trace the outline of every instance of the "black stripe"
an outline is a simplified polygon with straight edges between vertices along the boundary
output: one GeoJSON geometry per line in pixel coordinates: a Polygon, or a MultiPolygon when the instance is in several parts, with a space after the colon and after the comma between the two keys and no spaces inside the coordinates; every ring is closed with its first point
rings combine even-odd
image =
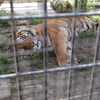
{"type": "Polygon", "coordinates": [[[22,33],[24,31],[28,32],[33,36],[32,32],[29,30],[23,30],[18,33],[18,34],[22,33]]]}
{"type": "Polygon", "coordinates": [[[86,26],[87,26],[89,30],[90,28],[87,22],[86,21],[86,26]]]}

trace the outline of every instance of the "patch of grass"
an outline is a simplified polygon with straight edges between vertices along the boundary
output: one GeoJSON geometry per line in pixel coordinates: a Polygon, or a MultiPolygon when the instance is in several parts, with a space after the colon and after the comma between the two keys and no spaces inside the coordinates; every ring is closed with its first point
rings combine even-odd
{"type": "Polygon", "coordinates": [[[14,61],[10,58],[5,58],[4,59],[3,54],[4,53],[0,52],[0,66],[2,66],[10,63],[14,61]]]}
{"type": "Polygon", "coordinates": [[[89,41],[92,43],[95,43],[96,41],[97,40],[93,38],[89,41]]]}
{"type": "Polygon", "coordinates": [[[11,38],[5,38],[4,40],[3,38],[3,43],[5,43],[10,42],[11,38]]]}
{"type": "Polygon", "coordinates": [[[88,64],[90,62],[88,58],[84,58],[83,60],[83,64],[88,64]]]}
{"type": "Polygon", "coordinates": [[[43,54],[42,53],[40,54],[32,57],[28,57],[29,63],[30,61],[30,66],[37,65],[43,58],[43,54]]]}
{"type": "Polygon", "coordinates": [[[79,71],[88,71],[92,69],[90,68],[81,68],[83,69],[79,69],[79,71]]]}
{"type": "MultiPolygon", "coordinates": [[[[11,21],[0,21],[0,27],[8,27],[11,23],[11,21]]],[[[10,13],[7,13],[5,9],[1,9],[0,12],[0,17],[9,16],[10,16],[10,13]]],[[[16,13],[15,11],[14,16],[22,16],[24,14],[16,13]]],[[[14,22],[19,23],[19,21],[17,20],[14,22]]]]}
{"type": "Polygon", "coordinates": [[[8,33],[3,33],[1,34],[6,35],[8,33]]]}
{"type": "Polygon", "coordinates": [[[98,22],[100,21],[100,16],[89,16],[89,18],[91,21],[98,22]]]}
{"type": "Polygon", "coordinates": [[[8,27],[9,25],[9,21],[0,21],[0,27],[8,27]]]}
{"type": "Polygon", "coordinates": [[[2,40],[2,44],[0,46],[1,46],[1,50],[0,48],[1,52],[3,49],[4,51],[8,49],[6,48],[10,47],[6,44],[8,43],[9,44],[11,40],[11,37],[7,38],[9,37],[5,38],[2,40]],[[5,49],[4,50],[4,48],[5,48],[5,49]]]}
{"type": "Polygon", "coordinates": [[[14,16],[21,16],[25,14],[19,14],[21,13],[14,12],[14,16]]]}
{"type": "MultiPolygon", "coordinates": [[[[3,57],[4,53],[3,54],[1,50],[0,53],[0,75],[5,74],[9,74],[14,73],[16,72],[12,69],[7,67],[7,65],[13,62],[13,59],[11,58],[7,58],[3,57]]],[[[5,54],[7,54],[6,52],[5,54]]]]}
{"type": "Polygon", "coordinates": [[[84,32],[80,35],[80,38],[91,37],[92,37],[96,38],[97,36],[97,32],[88,30],[84,32]]]}
{"type": "Polygon", "coordinates": [[[9,74],[15,73],[15,71],[13,69],[5,67],[6,66],[1,66],[2,65],[4,64],[0,61],[0,71],[0,75],[9,74]]]}
{"type": "Polygon", "coordinates": [[[10,14],[6,12],[6,10],[5,9],[1,9],[0,12],[0,17],[5,16],[10,16],[10,14]]]}
{"type": "MultiPolygon", "coordinates": [[[[41,62],[43,59],[43,53],[39,53],[41,54],[31,57],[28,57],[29,63],[30,61],[30,66],[33,66],[34,64],[34,66],[40,63],[41,63],[41,62]]],[[[48,57],[55,57],[55,54],[52,52],[48,52],[48,57]]]]}
{"type": "Polygon", "coordinates": [[[11,90],[12,94],[13,93],[19,92],[18,91],[16,87],[12,87],[11,90]]]}
{"type": "MultiPolygon", "coordinates": [[[[6,10],[5,9],[1,9],[0,12],[0,17],[6,16],[10,16],[10,14],[6,12],[6,10]]],[[[9,21],[0,21],[0,27],[8,27],[9,25],[9,21]]]]}
{"type": "MultiPolygon", "coordinates": [[[[82,64],[89,64],[90,62],[89,58],[84,58],[80,56],[80,57],[77,58],[81,61],[79,62],[82,62],[82,64]]],[[[79,69],[79,71],[87,71],[92,69],[90,68],[83,68],[79,69]]]]}
{"type": "Polygon", "coordinates": [[[38,15],[38,13],[33,13],[30,15],[38,15]]]}
{"type": "Polygon", "coordinates": [[[36,78],[36,79],[40,79],[44,77],[43,74],[39,74],[41,75],[37,75],[36,78]]]}
{"type": "Polygon", "coordinates": [[[35,25],[43,23],[43,19],[33,19],[31,20],[27,20],[27,24],[31,25],[35,25]]]}
{"type": "Polygon", "coordinates": [[[89,59],[90,58],[80,56],[78,57],[77,57],[79,61],[83,64],[88,64],[90,62],[89,59]]]}
{"type": "Polygon", "coordinates": [[[48,52],[48,56],[51,57],[55,57],[55,56],[54,52],[48,52]]]}

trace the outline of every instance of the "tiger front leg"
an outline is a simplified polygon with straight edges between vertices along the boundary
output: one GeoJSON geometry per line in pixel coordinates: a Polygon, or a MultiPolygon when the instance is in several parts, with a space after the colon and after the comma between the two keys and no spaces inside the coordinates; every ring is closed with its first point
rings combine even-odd
{"type": "MultiPolygon", "coordinates": [[[[67,51],[67,53],[62,51],[61,52],[59,55],[57,51],[57,55],[55,52],[57,59],[58,65],[61,66],[69,65],[70,64],[71,56],[69,56],[70,54],[68,53],[72,51],[70,50],[71,51],[67,51]]],[[[75,56],[73,59],[73,65],[77,65],[78,64],[77,59],[75,56]]]]}
{"type": "Polygon", "coordinates": [[[69,65],[68,60],[69,62],[69,57],[67,55],[65,56],[66,55],[62,56],[63,55],[59,56],[57,54],[57,61],[59,66],[62,66],[69,65]]]}
{"type": "Polygon", "coordinates": [[[56,46],[54,49],[54,52],[56,54],[56,58],[59,66],[65,66],[65,65],[69,65],[68,61],[69,62],[70,58],[69,58],[69,55],[67,54],[67,51],[66,51],[66,44],[64,43],[63,45],[61,45],[60,44],[56,46]],[[65,44],[65,45],[64,44],[65,44]]]}
{"type": "MultiPolygon", "coordinates": [[[[70,58],[69,63],[70,63],[71,58],[71,54],[72,46],[70,41],[68,41],[66,42],[67,46],[66,50],[69,57],[70,58]]],[[[77,59],[75,56],[73,59],[73,64],[76,65],[78,64],[77,59]]]]}

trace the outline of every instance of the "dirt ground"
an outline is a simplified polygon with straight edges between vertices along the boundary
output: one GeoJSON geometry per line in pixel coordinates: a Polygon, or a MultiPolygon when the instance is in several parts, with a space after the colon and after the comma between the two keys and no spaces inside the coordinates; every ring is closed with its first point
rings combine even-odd
{"type": "MultiPolygon", "coordinates": [[[[21,86],[21,90],[22,100],[45,100],[45,92],[43,91],[47,90],[48,94],[48,100],[67,100],[68,93],[69,81],[69,71],[64,71],[66,72],[59,72],[51,73],[47,74],[47,80],[48,87],[45,88],[44,81],[45,81],[44,76],[43,74],[38,75],[34,75],[26,76],[19,78],[21,82],[20,84],[21,86]]],[[[80,69],[73,71],[72,70],[71,92],[70,90],[71,96],[71,100],[88,100],[89,92],[90,88],[92,69],[90,68],[86,68],[88,69],[80,69]]],[[[76,56],[78,60],[78,64],[88,64],[93,62],[95,52],[96,40],[96,35],[89,36],[83,33],[83,35],[78,35],[80,36],[76,38],[75,43],[75,56],[76,56]]],[[[95,68],[94,75],[92,91],[92,99],[90,100],[99,100],[100,98],[99,93],[100,95],[100,77],[99,79],[100,73],[100,68],[98,67],[99,68],[95,68]]],[[[20,72],[25,72],[39,70],[43,69],[43,65],[41,60],[40,63],[30,67],[28,63],[31,63],[26,59],[21,59],[20,62],[20,72]]],[[[0,41],[3,41],[4,39],[9,37],[11,33],[11,29],[9,28],[3,28],[1,29],[0,30],[0,41]]],[[[55,58],[55,57],[53,58],[49,58],[49,68],[54,68],[57,64],[55,58]]],[[[6,100],[11,100],[12,97],[12,100],[17,100],[17,93],[16,91],[14,92],[13,90],[11,97],[5,98],[3,99],[6,100]]],[[[13,79],[11,79],[11,81],[12,87],[16,89],[17,86],[15,78],[13,79]]],[[[10,67],[14,68],[14,64],[13,63],[10,67]]],[[[100,59],[99,55],[98,57],[98,61],[100,59]]],[[[16,30],[20,29],[19,28],[18,26],[16,30]]],[[[5,49],[7,49],[6,47],[5,49]]]]}

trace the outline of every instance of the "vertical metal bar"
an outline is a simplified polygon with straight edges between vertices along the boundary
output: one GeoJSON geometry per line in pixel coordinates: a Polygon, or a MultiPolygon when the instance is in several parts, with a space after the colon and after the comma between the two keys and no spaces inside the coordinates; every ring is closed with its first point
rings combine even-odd
{"type": "MultiPolygon", "coordinates": [[[[100,26],[99,27],[99,31],[97,37],[96,46],[95,50],[94,63],[96,63],[98,58],[99,51],[100,41],[100,26]]],[[[91,79],[90,84],[90,88],[88,100],[91,100],[92,94],[93,79],[94,77],[95,65],[92,69],[91,79]]],[[[99,24],[100,25],[100,21],[99,24]]]]}
{"type": "MultiPolygon", "coordinates": [[[[15,69],[17,74],[19,71],[19,65],[18,61],[19,63],[18,59],[18,55],[17,57],[18,53],[16,42],[16,37],[15,26],[15,22],[16,21],[12,20],[12,26],[11,24],[12,33],[14,41],[13,40],[14,48],[13,46],[14,50],[14,55],[15,69]]],[[[20,81],[18,77],[17,76],[16,82],[17,80],[17,84],[18,94],[18,100],[22,100],[22,97],[20,93],[21,91],[20,81]]],[[[11,14],[12,18],[14,16],[13,3],[13,2],[14,1],[10,0],[11,14]]]]}
{"type": "MultiPolygon", "coordinates": [[[[72,42],[72,49],[71,53],[72,51],[71,56],[70,64],[71,68],[73,64],[74,52],[74,48],[75,38],[76,24],[76,17],[74,17],[73,20],[73,24],[72,37],[71,44],[72,42]]],[[[71,91],[72,77],[72,70],[69,70],[69,74],[68,87],[69,85],[68,90],[68,100],[70,100],[71,95],[71,91]]],[[[74,13],[78,13],[77,12],[78,6],[77,8],[78,4],[78,0],[75,0],[74,7],[74,13]]]]}
{"type": "MultiPolygon", "coordinates": [[[[48,68],[48,51],[47,38],[48,34],[47,33],[47,18],[45,18],[44,21],[44,48],[45,46],[44,51],[44,70],[47,70],[48,68]]],[[[47,88],[48,84],[48,78],[46,73],[44,74],[45,80],[45,84],[44,82],[45,86],[45,100],[48,100],[48,96],[47,92],[48,92],[47,88]]],[[[44,0],[44,15],[47,15],[47,0],[44,0]]]]}

